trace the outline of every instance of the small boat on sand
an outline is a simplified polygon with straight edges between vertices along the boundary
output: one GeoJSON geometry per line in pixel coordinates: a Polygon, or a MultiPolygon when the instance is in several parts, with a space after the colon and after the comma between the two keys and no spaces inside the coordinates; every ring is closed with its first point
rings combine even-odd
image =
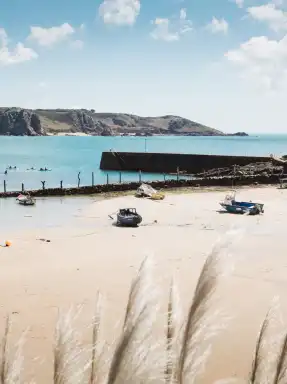
{"type": "Polygon", "coordinates": [[[230,213],[241,214],[256,215],[262,213],[264,213],[264,204],[251,202],[242,202],[236,201],[235,194],[234,192],[233,194],[227,195],[226,196],[223,202],[220,202],[220,204],[226,211],[230,213]]]}
{"type": "Polygon", "coordinates": [[[36,201],[34,198],[29,195],[26,195],[20,194],[16,199],[20,205],[24,205],[28,206],[35,205],[36,201]]]}
{"type": "Polygon", "coordinates": [[[120,209],[118,213],[117,214],[117,225],[120,226],[132,227],[136,227],[142,222],[142,218],[137,212],[135,208],[127,208],[123,209],[120,209]]]}
{"type": "Polygon", "coordinates": [[[164,194],[157,191],[149,185],[144,183],[142,183],[137,190],[135,194],[136,197],[142,197],[149,198],[153,200],[162,200],[166,197],[165,196],[164,194]]]}

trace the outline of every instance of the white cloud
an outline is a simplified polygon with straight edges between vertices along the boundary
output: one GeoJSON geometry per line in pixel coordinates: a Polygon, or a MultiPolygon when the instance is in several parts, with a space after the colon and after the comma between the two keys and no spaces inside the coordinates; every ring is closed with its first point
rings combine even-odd
{"type": "Polygon", "coordinates": [[[140,0],[104,0],[101,4],[99,8],[99,13],[103,20],[105,24],[126,25],[133,25],[135,22],[140,12],[140,0]]]}
{"type": "Polygon", "coordinates": [[[34,59],[35,59],[39,56],[38,55],[33,49],[26,47],[21,43],[20,42],[16,44],[15,48],[13,50],[9,50],[9,49],[8,45],[9,41],[6,31],[4,29],[0,28],[0,64],[3,65],[10,65],[17,64],[34,59]]]}
{"type": "Polygon", "coordinates": [[[235,4],[240,8],[243,8],[244,4],[244,0],[234,0],[235,4]]]}
{"type": "Polygon", "coordinates": [[[272,3],[276,5],[276,6],[280,6],[279,7],[284,5],[286,1],[287,0],[272,0],[272,3]]]}
{"type": "Polygon", "coordinates": [[[243,70],[243,76],[258,82],[256,83],[269,89],[275,89],[286,85],[287,75],[287,35],[279,40],[272,40],[265,36],[255,37],[240,45],[238,49],[229,51],[225,55],[226,58],[233,63],[238,66],[243,70]]]}
{"type": "Polygon", "coordinates": [[[64,23],[63,25],[46,28],[35,26],[30,26],[30,34],[27,39],[36,41],[39,45],[44,46],[52,46],[67,39],[74,34],[75,30],[70,24],[64,23]]]}
{"type": "Polygon", "coordinates": [[[166,18],[156,18],[153,22],[154,26],[155,24],[155,28],[151,33],[152,38],[153,38],[157,40],[171,41],[175,41],[179,40],[179,36],[178,32],[170,32],[170,20],[166,18]]]}
{"type": "Polygon", "coordinates": [[[70,46],[73,48],[78,49],[82,49],[84,45],[84,42],[81,40],[73,40],[75,41],[71,41],[70,46]]]}
{"type": "Polygon", "coordinates": [[[6,29],[0,28],[0,41],[2,46],[7,46],[8,44],[8,36],[5,30],[6,29]]]}
{"type": "Polygon", "coordinates": [[[228,31],[229,25],[227,21],[223,18],[220,20],[214,17],[213,17],[211,22],[207,25],[207,29],[208,29],[213,33],[225,33],[225,35],[228,31]]]}
{"type": "Polygon", "coordinates": [[[192,22],[187,18],[187,14],[185,8],[180,10],[179,18],[175,20],[166,18],[156,18],[152,23],[155,27],[150,36],[156,40],[161,40],[169,42],[178,41],[182,35],[192,30],[192,22]]]}
{"type": "Polygon", "coordinates": [[[277,32],[281,30],[287,30],[287,13],[280,9],[275,6],[277,5],[273,3],[269,3],[264,5],[251,7],[247,9],[248,14],[254,19],[258,21],[267,23],[270,28],[277,32]]]}
{"type": "Polygon", "coordinates": [[[186,20],[187,18],[187,14],[186,9],[182,8],[180,11],[180,17],[179,15],[180,19],[181,20],[186,20]]]}

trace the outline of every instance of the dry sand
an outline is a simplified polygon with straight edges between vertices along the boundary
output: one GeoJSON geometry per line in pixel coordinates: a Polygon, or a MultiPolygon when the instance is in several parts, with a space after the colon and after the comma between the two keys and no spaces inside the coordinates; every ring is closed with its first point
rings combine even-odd
{"type": "MultiPolygon", "coordinates": [[[[29,326],[25,348],[27,380],[35,377],[37,383],[46,384],[51,383],[52,363],[52,342],[56,315],[59,308],[69,308],[71,304],[82,304],[83,308],[79,320],[79,326],[85,330],[92,316],[97,289],[105,295],[105,335],[111,337],[124,308],[130,282],[145,255],[152,254],[155,260],[157,279],[162,289],[166,288],[171,276],[176,276],[185,308],[192,298],[194,286],[204,259],[217,239],[231,229],[239,229],[242,239],[230,250],[234,268],[222,281],[218,288],[220,298],[218,305],[232,316],[227,328],[216,338],[213,355],[207,368],[207,374],[201,383],[209,383],[225,377],[246,376],[249,370],[257,333],[261,322],[274,296],[279,295],[284,303],[287,284],[287,255],[285,242],[287,219],[287,191],[281,191],[275,188],[260,188],[238,191],[238,199],[265,202],[265,214],[260,216],[246,216],[218,213],[219,206],[218,202],[224,198],[226,192],[208,192],[184,194],[168,194],[164,201],[156,202],[125,196],[92,203],[79,219],[79,226],[28,231],[11,231],[5,234],[12,242],[12,248],[0,248],[0,290],[1,294],[0,323],[2,328],[6,313],[12,314],[13,324],[13,340],[18,338],[21,332],[29,326]],[[138,228],[116,228],[108,216],[119,207],[136,207],[143,217],[143,224],[138,228]],[[50,243],[40,241],[36,238],[51,239],[50,243]]],[[[90,336],[87,330],[86,339],[90,336]]]]}

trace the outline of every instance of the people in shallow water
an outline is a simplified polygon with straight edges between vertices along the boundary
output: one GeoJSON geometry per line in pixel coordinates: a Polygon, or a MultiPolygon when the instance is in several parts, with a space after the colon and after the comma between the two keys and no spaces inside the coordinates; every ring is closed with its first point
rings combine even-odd
{"type": "Polygon", "coordinates": [[[49,171],[49,169],[47,167],[43,168],[42,167],[38,170],[41,171],[49,171]]]}
{"type": "Polygon", "coordinates": [[[4,173],[6,176],[8,173],[7,168],[4,173]]]}

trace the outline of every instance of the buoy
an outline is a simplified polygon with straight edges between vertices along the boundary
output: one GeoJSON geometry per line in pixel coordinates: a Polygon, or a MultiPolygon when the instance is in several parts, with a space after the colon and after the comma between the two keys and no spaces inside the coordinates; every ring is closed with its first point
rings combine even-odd
{"type": "Polygon", "coordinates": [[[8,247],[10,247],[12,245],[10,241],[6,240],[5,242],[5,246],[8,247]]]}

